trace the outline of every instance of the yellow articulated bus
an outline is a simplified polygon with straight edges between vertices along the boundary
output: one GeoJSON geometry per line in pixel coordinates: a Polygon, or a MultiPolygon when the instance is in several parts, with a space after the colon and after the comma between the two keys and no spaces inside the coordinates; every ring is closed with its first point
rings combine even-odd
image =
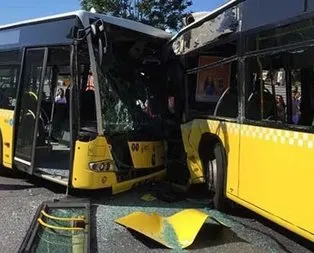
{"type": "Polygon", "coordinates": [[[112,188],[113,194],[127,190],[139,183],[165,176],[165,144],[160,125],[164,99],[160,99],[160,91],[166,88],[166,78],[163,61],[160,53],[162,48],[169,39],[169,34],[161,30],[134,21],[81,11],[73,12],[4,26],[0,27],[0,148],[0,162],[4,167],[16,169],[75,189],[91,189],[112,188]]]}
{"type": "Polygon", "coordinates": [[[181,127],[187,162],[190,173],[190,184],[206,183],[213,194],[215,207],[223,211],[225,200],[229,199],[314,242],[314,204],[312,200],[314,193],[313,183],[314,173],[313,165],[314,161],[314,47],[314,6],[306,1],[288,1],[252,0],[250,1],[230,1],[201,19],[195,20],[191,16],[188,20],[193,21],[171,39],[171,45],[175,54],[184,63],[185,79],[185,111],[181,127]],[[271,12],[276,9],[281,11],[271,12]]]}

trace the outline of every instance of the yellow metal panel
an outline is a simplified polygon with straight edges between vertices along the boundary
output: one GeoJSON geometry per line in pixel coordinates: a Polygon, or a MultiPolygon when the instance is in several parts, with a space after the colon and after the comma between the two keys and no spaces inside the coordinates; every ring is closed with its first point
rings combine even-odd
{"type": "MultiPolygon", "coordinates": [[[[89,157],[90,156],[93,161],[106,160],[112,160],[111,147],[104,136],[99,136],[94,140],[92,141],[87,143],[88,147],[87,153],[89,157]]],[[[80,144],[83,145],[82,148],[85,148],[86,146],[82,144],[86,144],[85,142],[81,142],[80,144]]],[[[77,142],[78,144],[79,144],[79,142],[77,142]]]]}
{"type": "Polygon", "coordinates": [[[116,220],[118,224],[125,226],[143,234],[152,239],[170,248],[185,248],[191,245],[195,239],[197,234],[209,215],[197,210],[193,209],[186,209],[171,216],[166,218],[159,215],[155,213],[149,214],[142,212],[135,212],[123,217],[116,220]]]}
{"type": "Polygon", "coordinates": [[[314,161],[314,135],[311,134],[254,126],[245,125],[241,127],[241,138],[239,186],[239,197],[261,209],[266,210],[273,218],[277,217],[296,227],[314,235],[314,203],[312,200],[314,193],[313,183],[314,173],[313,165],[314,161]]]}
{"type": "MultiPolygon", "coordinates": [[[[107,160],[113,160],[111,152],[111,147],[107,142],[105,136],[98,136],[95,140],[88,142],[83,142],[77,141],[75,147],[75,151],[73,169],[72,183],[73,187],[81,189],[94,189],[107,188],[111,187],[113,194],[119,193],[130,189],[141,182],[145,182],[147,180],[157,180],[163,178],[165,175],[165,170],[153,173],[149,175],[121,182],[118,183],[116,171],[97,172],[90,169],[88,165],[92,162],[97,162],[107,160]]],[[[161,154],[160,149],[159,143],[155,143],[155,152],[161,154]]],[[[152,147],[151,151],[153,151],[153,147],[149,146],[152,147]]]]}
{"type": "Polygon", "coordinates": [[[183,139],[185,150],[187,154],[187,163],[190,171],[191,177],[191,183],[200,183],[204,182],[204,177],[203,170],[200,158],[198,154],[198,149],[202,134],[209,133],[217,135],[221,140],[225,148],[227,154],[228,160],[227,192],[229,191],[236,195],[238,191],[238,178],[239,152],[240,130],[240,126],[238,123],[224,122],[216,120],[208,120],[198,119],[186,124],[181,125],[183,139]]]}
{"type": "Polygon", "coordinates": [[[12,168],[13,154],[13,145],[12,141],[13,131],[13,125],[14,111],[12,110],[0,109],[0,126],[2,134],[3,142],[3,151],[3,155],[2,160],[3,158],[3,164],[5,167],[12,168]]]}
{"type": "Polygon", "coordinates": [[[290,223],[284,220],[279,217],[272,214],[242,199],[229,193],[227,193],[227,197],[237,203],[253,211],[282,226],[288,229],[313,242],[314,242],[314,234],[311,233],[299,227],[295,224],[290,223]]]}
{"type": "Polygon", "coordinates": [[[131,156],[133,163],[135,169],[147,168],[151,168],[158,167],[164,165],[165,157],[164,146],[163,142],[159,141],[156,141],[152,142],[128,142],[128,144],[131,156]]]}
{"type": "MultiPolygon", "coordinates": [[[[182,136],[184,145],[185,151],[187,155],[187,163],[190,173],[190,183],[193,184],[204,183],[205,181],[201,160],[198,153],[198,148],[200,140],[202,133],[200,130],[199,123],[203,122],[202,120],[195,120],[194,121],[181,125],[182,136]]],[[[203,120],[204,123],[205,121],[206,124],[206,120],[203,120]]]]}
{"type": "Polygon", "coordinates": [[[77,141],[75,147],[75,153],[74,157],[73,170],[72,183],[73,187],[81,189],[98,189],[107,187],[111,187],[112,185],[117,183],[116,176],[114,172],[98,172],[92,171],[89,167],[89,162],[96,162],[106,160],[112,160],[112,156],[110,150],[110,148],[104,136],[99,136],[94,140],[90,142],[83,142],[77,141]]]}

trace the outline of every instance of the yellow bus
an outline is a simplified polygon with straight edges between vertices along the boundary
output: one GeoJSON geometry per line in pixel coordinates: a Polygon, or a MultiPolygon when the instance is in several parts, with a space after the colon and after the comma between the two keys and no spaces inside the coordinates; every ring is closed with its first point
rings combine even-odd
{"type": "Polygon", "coordinates": [[[313,122],[314,116],[314,6],[310,1],[262,0],[240,1],[233,0],[198,19],[189,16],[189,24],[170,40],[174,54],[184,63],[185,79],[185,110],[181,127],[187,162],[190,173],[190,184],[206,183],[213,196],[213,201],[216,208],[223,211],[226,198],[245,207],[314,242],[314,203],[312,199],[314,192],[313,184],[314,172],[313,168],[314,134],[313,122]]]}
{"type": "Polygon", "coordinates": [[[134,21],[83,11],[69,13],[0,26],[0,164],[7,168],[16,169],[75,189],[91,189],[112,188],[112,192],[116,193],[130,189],[137,183],[159,178],[165,175],[165,147],[164,137],[160,127],[165,99],[160,99],[159,90],[165,89],[167,81],[160,49],[170,37],[166,32],[134,21]]]}

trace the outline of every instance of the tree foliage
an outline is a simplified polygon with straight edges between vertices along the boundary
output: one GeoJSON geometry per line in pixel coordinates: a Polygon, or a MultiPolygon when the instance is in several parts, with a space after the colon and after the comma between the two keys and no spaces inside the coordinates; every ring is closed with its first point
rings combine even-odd
{"type": "Polygon", "coordinates": [[[185,15],[188,14],[187,8],[192,5],[192,0],[81,0],[81,5],[83,9],[88,11],[92,8],[95,8],[96,11],[100,13],[107,13],[116,16],[136,20],[162,29],[178,30],[183,26],[182,21],[185,15]]]}

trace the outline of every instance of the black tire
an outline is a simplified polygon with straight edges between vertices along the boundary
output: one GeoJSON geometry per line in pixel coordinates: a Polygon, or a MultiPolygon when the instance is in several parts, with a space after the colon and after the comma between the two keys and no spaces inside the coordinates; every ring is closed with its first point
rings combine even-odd
{"type": "Polygon", "coordinates": [[[210,169],[210,164],[214,160],[216,160],[216,181],[214,189],[211,189],[214,191],[213,200],[214,208],[220,211],[225,211],[227,207],[227,203],[225,195],[226,185],[226,175],[227,163],[225,151],[223,145],[219,143],[216,143],[213,149],[213,151],[211,157],[208,157],[204,162],[204,166],[206,178],[206,182],[209,186],[209,182],[213,182],[211,176],[210,169]]]}

